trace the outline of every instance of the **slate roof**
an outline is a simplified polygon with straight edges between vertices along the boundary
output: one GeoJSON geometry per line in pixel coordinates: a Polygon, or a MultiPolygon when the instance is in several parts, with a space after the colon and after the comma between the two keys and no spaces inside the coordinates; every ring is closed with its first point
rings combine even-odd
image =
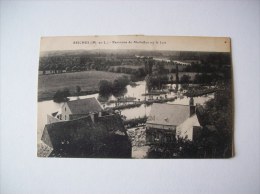
{"type": "Polygon", "coordinates": [[[78,99],[80,100],[68,101],[67,103],[73,115],[74,114],[89,114],[91,112],[99,112],[103,110],[102,107],[98,101],[93,97],[94,98],[78,99]]]}
{"type": "Polygon", "coordinates": [[[147,123],[153,124],[170,125],[177,126],[181,124],[187,119],[190,117],[190,107],[189,105],[171,104],[167,104],[153,103],[150,114],[148,118],[147,123]]]}
{"type": "Polygon", "coordinates": [[[57,122],[45,125],[45,127],[43,133],[42,138],[41,138],[44,143],[53,148],[58,147],[60,144],[70,142],[77,138],[78,139],[83,138],[87,131],[88,131],[93,128],[92,125],[92,121],[89,115],[88,117],[84,117],[76,120],[57,122]],[[80,133],[80,136],[76,135],[80,133]]]}
{"type": "Polygon", "coordinates": [[[90,116],[83,117],[75,120],[66,121],[53,123],[45,125],[42,137],[42,141],[49,146],[53,148],[60,147],[61,144],[77,144],[77,142],[87,141],[92,134],[94,130],[97,130],[105,132],[124,132],[120,135],[126,135],[126,131],[122,122],[122,120],[119,115],[109,115],[97,118],[93,124],[90,116]]]}
{"type": "Polygon", "coordinates": [[[95,123],[101,123],[107,130],[107,131],[111,132],[112,131],[117,131],[126,132],[126,131],[123,124],[122,120],[120,116],[116,114],[112,114],[114,115],[109,115],[101,117],[99,117],[97,118],[97,122],[95,123]]]}

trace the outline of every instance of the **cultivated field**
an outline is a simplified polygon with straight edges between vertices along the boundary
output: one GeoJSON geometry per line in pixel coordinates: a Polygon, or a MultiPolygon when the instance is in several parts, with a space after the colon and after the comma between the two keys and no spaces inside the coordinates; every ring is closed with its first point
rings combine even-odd
{"type": "Polygon", "coordinates": [[[107,80],[112,81],[121,76],[126,74],[98,71],[86,71],[82,72],[65,73],[59,74],[41,75],[39,76],[38,87],[38,101],[46,100],[48,99],[52,99],[53,96],[57,90],[60,90],[64,88],[68,88],[71,92],[72,93],[74,93],[77,85],[80,86],[82,91],[94,91],[98,90],[98,85],[100,80],[107,80]]]}

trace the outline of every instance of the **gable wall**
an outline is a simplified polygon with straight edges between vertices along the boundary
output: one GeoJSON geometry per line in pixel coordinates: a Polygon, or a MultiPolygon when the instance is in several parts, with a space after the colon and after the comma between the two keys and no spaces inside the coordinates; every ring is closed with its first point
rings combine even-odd
{"type": "Polygon", "coordinates": [[[49,134],[47,129],[45,126],[41,139],[44,143],[50,147],[54,147],[53,146],[51,142],[49,134]]]}
{"type": "Polygon", "coordinates": [[[176,138],[178,138],[178,136],[182,138],[186,138],[192,141],[193,139],[193,129],[195,126],[199,128],[200,128],[200,123],[199,125],[198,119],[196,115],[196,114],[186,120],[176,128],[176,138]]]}
{"type": "Polygon", "coordinates": [[[69,120],[70,114],[72,114],[72,113],[67,103],[66,103],[62,106],[61,110],[62,108],[62,120],[66,121],[69,120]]]}
{"type": "Polygon", "coordinates": [[[62,121],[50,115],[47,115],[47,124],[56,123],[54,122],[59,122],[62,121]]]}

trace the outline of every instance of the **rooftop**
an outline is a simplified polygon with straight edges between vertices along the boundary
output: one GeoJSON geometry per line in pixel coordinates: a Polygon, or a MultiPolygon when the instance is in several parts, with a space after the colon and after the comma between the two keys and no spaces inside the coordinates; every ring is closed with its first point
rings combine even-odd
{"type": "Polygon", "coordinates": [[[171,104],[167,104],[153,103],[150,114],[148,118],[147,123],[152,124],[170,125],[177,126],[181,124],[187,119],[190,117],[190,107],[189,105],[171,104]]]}
{"type": "Polygon", "coordinates": [[[53,148],[58,147],[62,144],[69,144],[73,143],[74,145],[78,142],[86,141],[93,136],[93,133],[100,132],[102,133],[102,131],[106,133],[109,132],[124,132],[120,134],[126,135],[124,126],[121,119],[119,115],[106,115],[108,116],[98,117],[93,124],[90,116],[88,116],[73,120],[53,123],[45,125],[44,131],[42,137],[42,141],[49,146],[53,148]]]}
{"type": "Polygon", "coordinates": [[[103,110],[102,107],[98,101],[93,97],[94,98],[78,99],[80,100],[68,101],[67,103],[73,115],[74,114],[87,114],[91,112],[99,112],[103,110]]]}

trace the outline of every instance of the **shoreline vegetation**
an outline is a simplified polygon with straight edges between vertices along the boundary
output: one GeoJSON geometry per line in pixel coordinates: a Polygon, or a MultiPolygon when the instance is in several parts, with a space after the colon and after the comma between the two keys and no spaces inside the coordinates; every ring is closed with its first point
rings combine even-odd
{"type": "MultiPolygon", "coordinates": [[[[99,92],[98,90],[95,90],[91,91],[81,91],[79,94],[75,92],[71,93],[70,91],[70,94],[66,97],[77,97],[89,95],[96,94],[100,93],[99,92]]],[[[49,100],[53,100],[53,96],[39,97],[38,95],[38,102],[48,101],[49,100]]]]}

